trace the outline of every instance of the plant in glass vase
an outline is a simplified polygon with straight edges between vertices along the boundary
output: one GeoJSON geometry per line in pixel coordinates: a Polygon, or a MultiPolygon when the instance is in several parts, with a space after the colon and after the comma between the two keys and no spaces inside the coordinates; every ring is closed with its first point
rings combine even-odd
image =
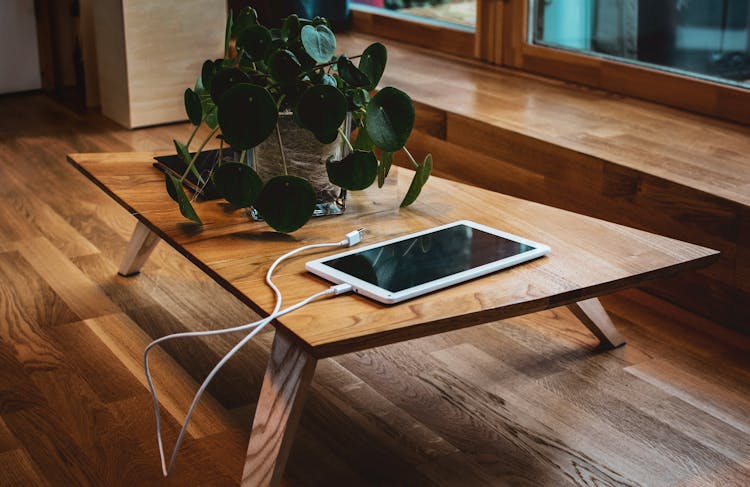
{"type": "Polygon", "coordinates": [[[415,116],[413,103],[407,94],[393,87],[386,87],[370,96],[381,78],[387,62],[387,50],[381,43],[373,43],[357,56],[336,55],[336,39],[325,18],[303,19],[295,15],[284,18],[281,29],[269,29],[259,24],[254,9],[246,8],[235,18],[230,14],[226,28],[225,57],[219,60],[206,60],[194,88],[184,92],[185,107],[189,120],[195,127],[187,143],[174,142],[179,157],[184,163],[181,176],[166,171],[167,192],[178,204],[182,215],[197,223],[201,221],[183,187],[184,180],[190,176],[202,187],[211,183],[219,195],[238,208],[252,207],[274,230],[289,233],[303,226],[321,204],[321,198],[331,197],[330,186],[351,190],[363,190],[376,182],[381,187],[389,172],[394,152],[403,150],[416,169],[415,175],[400,206],[407,206],[416,200],[432,169],[432,158],[429,154],[421,164],[414,159],[405,146],[413,128],[415,116]],[[220,138],[219,149],[207,173],[198,172],[196,165],[206,145],[214,138],[220,138]],[[189,148],[199,129],[207,126],[208,134],[193,154],[189,148]],[[314,171],[322,172],[322,177],[315,177],[314,171]],[[359,57],[357,66],[351,61],[359,57]]]}

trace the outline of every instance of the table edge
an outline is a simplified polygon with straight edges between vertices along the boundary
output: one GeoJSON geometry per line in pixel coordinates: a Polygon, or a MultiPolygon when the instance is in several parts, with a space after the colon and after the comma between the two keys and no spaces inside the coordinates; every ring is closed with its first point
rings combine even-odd
{"type": "MultiPolygon", "coordinates": [[[[704,246],[713,253],[684,262],[676,263],[670,266],[589,287],[584,290],[574,290],[556,295],[554,300],[544,298],[512,304],[499,310],[495,309],[484,310],[456,317],[447,318],[433,322],[416,324],[409,327],[373,333],[365,338],[359,337],[316,345],[312,345],[298,335],[292,330],[276,320],[271,323],[276,327],[283,329],[298,341],[301,347],[317,359],[330,357],[363,350],[500,320],[554,308],[636,286],[641,283],[655,279],[669,277],[681,272],[705,267],[719,260],[721,252],[704,246]]],[[[74,159],[75,156],[85,157],[88,153],[75,153],[66,155],[67,160],[86,177],[132,215],[226,290],[263,318],[270,314],[254,303],[244,294],[164,232],[138,213],[74,159]]],[[[156,152],[144,152],[141,154],[156,154],[156,152]]],[[[100,155],[105,153],[90,153],[100,155]]]]}

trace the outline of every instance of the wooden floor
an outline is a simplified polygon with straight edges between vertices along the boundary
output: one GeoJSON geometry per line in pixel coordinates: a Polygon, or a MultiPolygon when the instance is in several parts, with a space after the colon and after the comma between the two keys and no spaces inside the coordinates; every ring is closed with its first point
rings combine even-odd
{"type": "MultiPolygon", "coordinates": [[[[602,299],[629,344],[610,353],[594,350],[595,339],[564,308],[320,362],[287,468],[287,486],[425,485],[448,486],[525,485],[738,485],[750,485],[750,340],[634,290],[602,299]]],[[[169,149],[172,138],[186,138],[189,128],[183,124],[128,132],[94,114],[79,116],[40,95],[0,97],[0,307],[0,485],[235,485],[239,480],[248,431],[273,332],[264,333],[221,373],[194,421],[172,477],[161,480],[150,401],[141,369],[141,351],[150,338],[182,329],[232,325],[253,319],[252,313],[162,243],[137,278],[116,277],[117,263],[136,220],[65,162],[65,153],[169,149]]],[[[154,366],[171,442],[197,384],[232,341],[216,339],[180,343],[160,355],[154,366]]]]}

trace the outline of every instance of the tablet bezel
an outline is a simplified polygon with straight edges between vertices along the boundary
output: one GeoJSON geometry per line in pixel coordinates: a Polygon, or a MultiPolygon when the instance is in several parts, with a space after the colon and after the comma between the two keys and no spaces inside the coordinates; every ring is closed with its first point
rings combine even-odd
{"type": "Polygon", "coordinates": [[[549,246],[481,224],[467,220],[461,220],[455,222],[431,228],[399,237],[317,259],[306,263],[307,271],[336,284],[346,283],[351,284],[355,293],[360,294],[385,304],[393,304],[469,280],[546,255],[550,250],[549,246]],[[399,291],[393,292],[360,279],[327,265],[328,261],[380,247],[393,243],[425,235],[459,225],[463,225],[532,247],[530,250],[435,280],[399,291]]]}

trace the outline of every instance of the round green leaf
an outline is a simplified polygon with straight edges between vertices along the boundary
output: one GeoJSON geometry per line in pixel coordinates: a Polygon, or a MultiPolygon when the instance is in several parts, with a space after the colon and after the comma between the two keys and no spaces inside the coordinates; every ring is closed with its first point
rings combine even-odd
{"type": "Polygon", "coordinates": [[[257,85],[242,83],[228,89],[218,105],[217,119],[225,139],[234,149],[243,150],[252,148],[270,136],[277,124],[278,111],[271,95],[266,89],[257,85]]]}
{"type": "Polygon", "coordinates": [[[298,119],[302,126],[316,134],[330,134],[336,132],[345,119],[347,111],[347,102],[345,97],[336,87],[325,85],[320,85],[307,88],[300,98],[295,111],[298,119]]]}
{"type": "Polygon", "coordinates": [[[333,142],[337,139],[338,135],[338,131],[328,133],[324,132],[318,133],[312,133],[318,141],[323,144],[329,144],[333,142]]]}
{"type": "Polygon", "coordinates": [[[367,151],[371,151],[373,148],[373,143],[369,137],[366,128],[360,126],[360,129],[358,130],[356,139],[353,141],[353,145],[354,149],[367,151]]]}
{"type": "Polygon", "coordinates": [[[326,166],[328,177],[332,183],[349,190],[363,190],[370,186],[375,180],[377,176],[378,164],[376,157],[372,151],[364,151],[356,150],[340,161],[327,161],[326,166]]]}
{"type": "Polygon", "coordinates": [[[378,187],[383,187],[385,180],[389,173],[392,163],[393,157],[393,153],[389,152],[381,152],[381,159],[380,163],[378,167],[378,187]]]}
{"type": "Polygon", "coordinates": [[[370,91],[376,87],[380,80],[384,71],[387,61],[387,51],[384,45],[376,42],[367,47],[363,52],[359,62],[359,70],[367,76],[371,83],[365,87],[370,91]]]}
{"type": "Polygon", "coordinates": [[[306,52],[316,61],[321,63],[328,62],[335,53],[336,47],[336,40],[332,31],[323,23],[318,25],[307,25],[302,28],[301,33],[302,42],[306,52]]]}
{"type": "Polygon", "coordinates": [[[377,147],[389,152],[393,152],[402,148],[408,139],[414,126],[415,114],[413,103],[407,94],[393,87],[386,87],[376,94],[367,105],[366,128],[371,139],[377,147]]]}
{"type": "Polygon", "coordinates": [[[218,104],[225,92],[231,88],[231,87],[241,83],[250,83],[250,77],[242,71],[236,68],[229,68],[217,72],[212,79],[210,91],[211,97],[215,104],[218,104]]]}
{"type": "Polygon", "coordinates": [[[324,73],[321,78],[320,80],[320,84],[325,85],[336,87],[337,87],[337,82],[335,78],[331,75],[327,73],[324,73]]]}
{"type": "Polygon", "coordinates": [[[224,56],[227,57],[229,53],[230,42],[232,35],[234,22],[233,17],[233,11],[230,9],[226,24],[225,31],[224,56]]]}
{"type": "Polygon", "coordinates": [[[293,14],[284,19],[281,29],[281,39],[287,42],[292,41],[297,38],[300,34],[301,27],[300,23],[299,18],[296,14],[293,14]]]}
{"type": "Polygon", "coordinates": [[[281,84],[288,84],[294,82],[302,72],[302,67],[296,56],[290,51],[286,50],[282,50],[273,53],[269,59],[269,64],[272,77],[281,84]]]}
{"type": "Polygon", "coordinates": [[[409,188],[402,201],[399,207],[404,207],[408,206],[414,202],[420,194],[423,187],[426,183],[431,173],[433,165],[432,160],[432,155],[428,154],[422,164],[422,165],[417,168],[409,188]]]}
{"type": "Polygon", "coordinates": [[[345,55],[341,55],[337,62],[337,69],[342,79],[350,85],[354,87],[359,87],[368,86],[370,82],[369,78],[356,67],[354,65],[345,55]]]}
{"type": "Polygon", "coordinates": [[[259,197],[254,206],[269,225],[279,232],[290,233],[302,227],[311,217],[315,208],[316,200],[315,190],[307,180],[293,176],[278,176],[269,180],[263,188],[259,197]]]}
{"type": "Polygon", "coordinates": [[[260,178],[256,172],[246,164],[233,162],[223,164],[216,169],[213,176],[213,180],[216,188],[221,195],[230,203],[234,206],[240,208],[245,208],[254,204],[260,194],[263,184],[260,178]]]}
{"type": "Polygon", "coordinates": [[[267,28],[260,25],[252,25],[243,31],[237,39],[236,46],[238,50],[242,50],[251,61],[258,61],[264,59],[267,50],[272,41],[271,33],[267,28]]]}
{"type": "Polygon", "coordinates": [[[207,60],[202,64],[201,77],[201,82],[203,86],[206,90],[210,92],[212,81],[216,71],[215,63],[211,60],[207,60]]]}
{"type": "Polygon", "coordinates": [[[252,26],[257,25],[258,21],[257,11],[251,7],[244,7],[234,20],[233,33],[233,37],[239,38],[245,30],[252,26]]]}
{"type": "Polygon", "coordinates": [[[213,106],[212,104],[212,109],[207,113],[206,120],[206,124],[212,129],[216,128],[218,126],[217,113],[217,109],[214,104],[213,106]]]}
{"type": "Polygon", "coordinates": [[[185,90],[184,97],[185,110],[190,122],[194,125],[200,125],[203,115],[201,101],[199,95],[189,88],[185,90]]]}
{"type": "Polygon", "coordinates": [[[184,217],[196,223],[202,224],[201,220],[195,211],[188,197],[185,192],[180,180],[170,173],[165,173],[165,180],[167,192],[172,199],[178,203],[179,210],[184,217]]]}
{"type": "Polygon", "coordinates": [[[202,76],[199,75],[196,81],[193,89],[199,96],[199,97],[207,93],[202,80],[202,76]]]}
{"type": "Polygon", "coordinates": [[[298,39],[295,44],[296,45],[289,48],[295,55],[299,61],[305,71],[309,71],[317,65],[316,61],[311,57],[308,54],[305,50],[300,40],[298,39]]]}

